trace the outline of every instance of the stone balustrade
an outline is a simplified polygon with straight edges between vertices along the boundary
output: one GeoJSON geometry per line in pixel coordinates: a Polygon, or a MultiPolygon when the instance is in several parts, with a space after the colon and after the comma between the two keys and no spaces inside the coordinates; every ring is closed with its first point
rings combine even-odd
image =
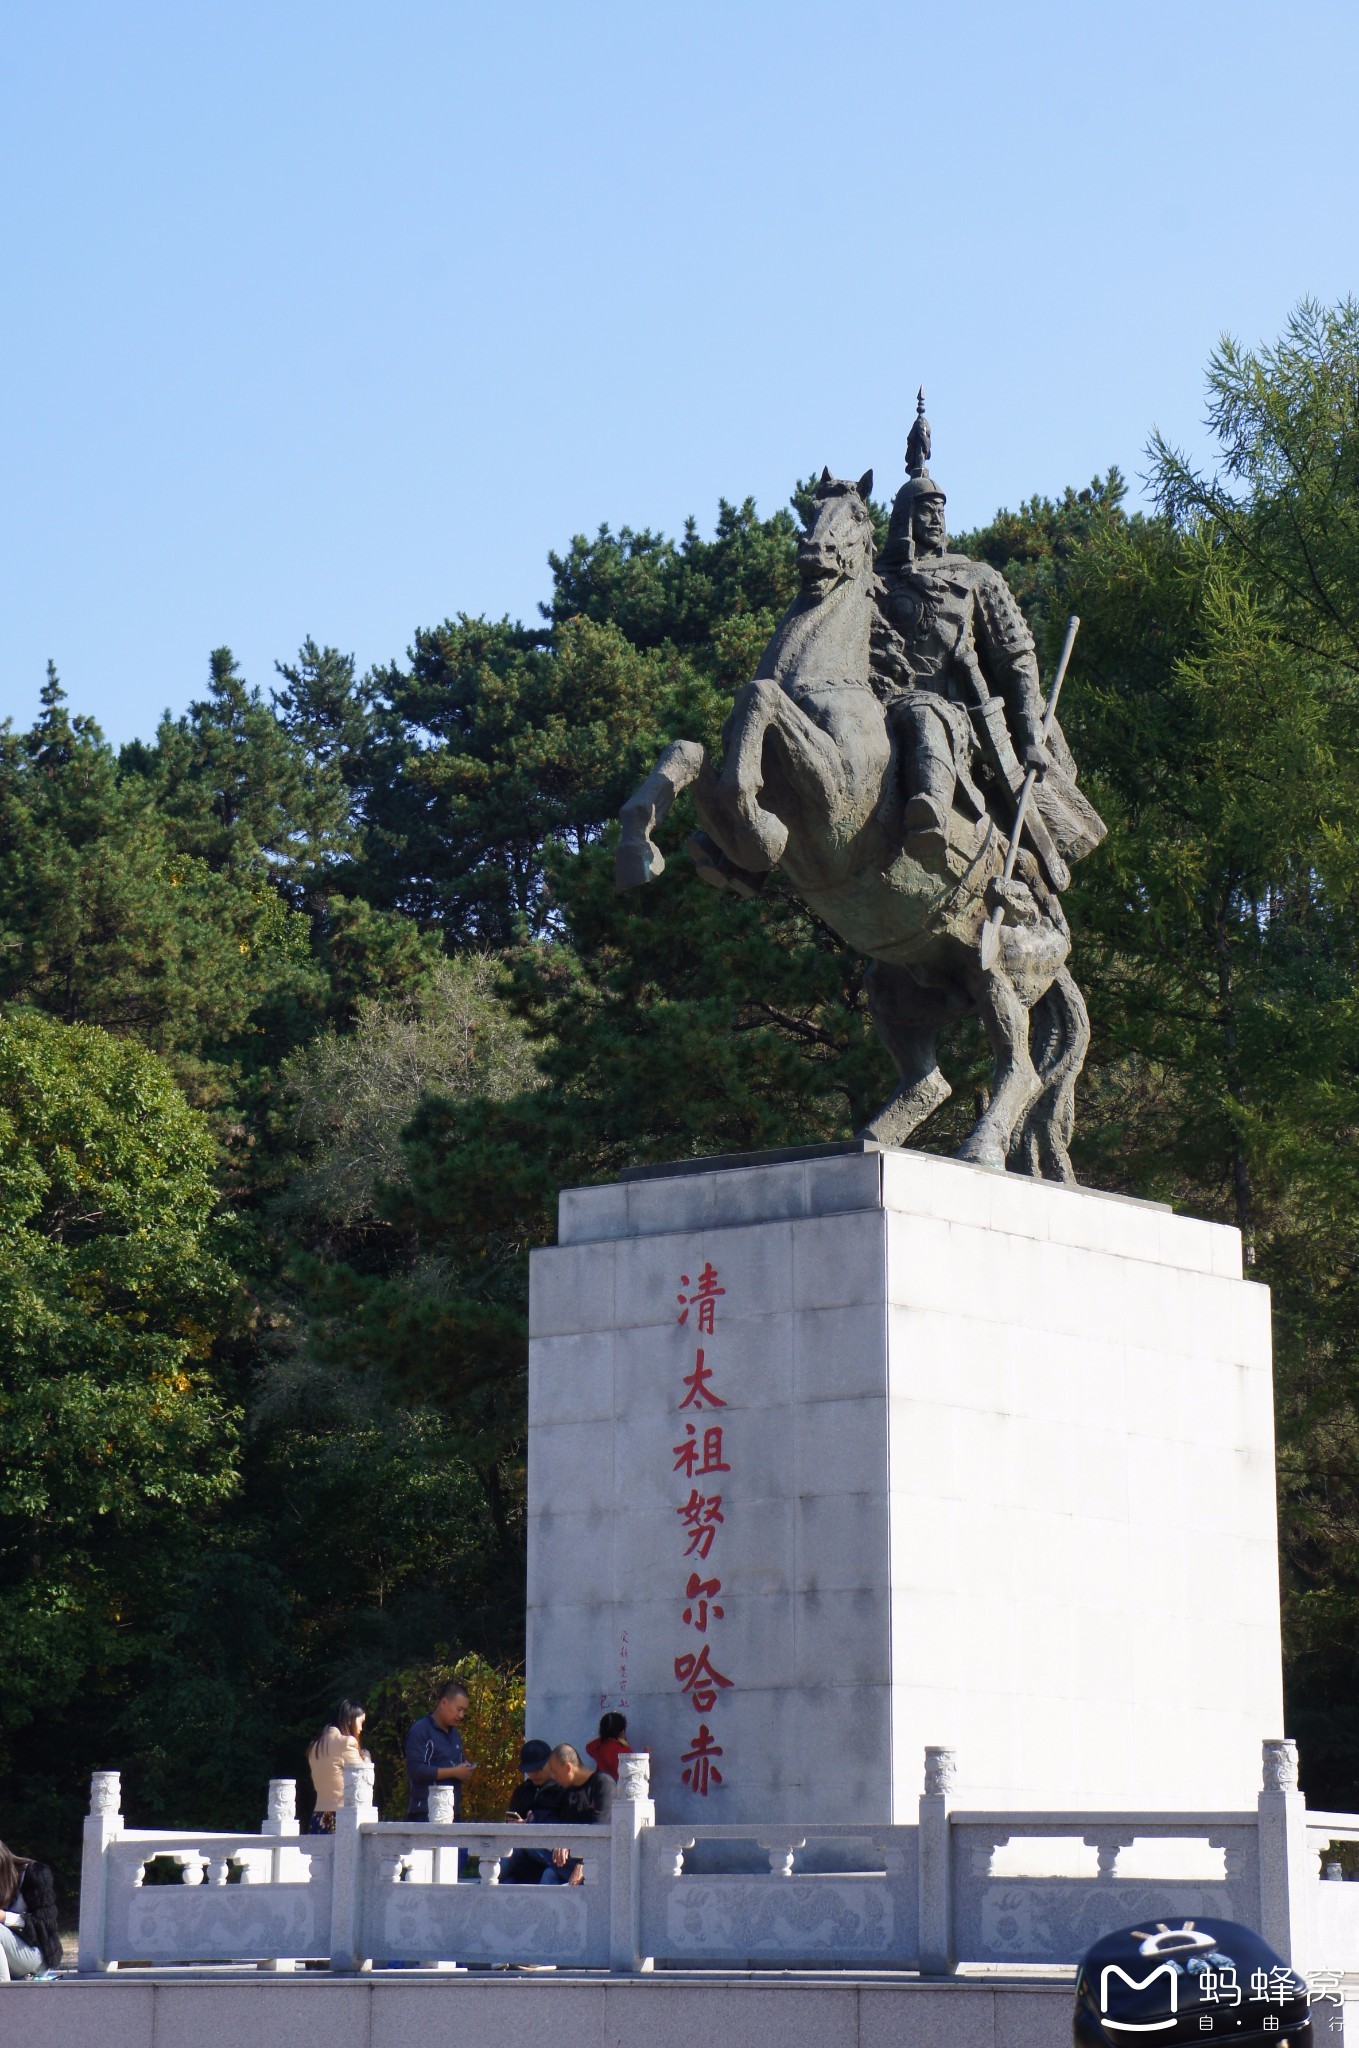
{"type": "Polygon", "coordinates": [[[958,1761],[951,1750],[931,1749],[915,1824],[656,1826],[644,1754],[625,1758],[609,1825],[595,1829],[453,1821],[451,1786],[432,1787],[429,1823],[379,1821],[370,1766],[349,1769],[333,1836],[300,1836],[292,1781],[273,1781],[258,1835],[131,1830],[123,1824],[117,1773],[95,1773],[84,1841],[78,1968],[89,1975],[129,1964],[233,1963],[290,1970],[298,1959],[322,1959],[338,1974],[389,1963],[487,1966],[523,1961],[628,1974],[669,1967],[899,1969],[946,1977],[961,1964],[1073,1964],[1098,1935],[1146,1917],[1215,1916],[1254,1925],[1297,1969],[1359,1970],[1359,1889],[1320,1875],[1332,1843],[1359,1842],[1359,1815],[1307,1814],[1291,1744],[1268,1743],[1254,1812],[984,1812],[957,1805],[958,1761]],[[582,1864],[582,1883],[568,1886],[502,1884],[502,1865],[514,1848],[568,1845],[582,1864]],[[179,1882],[146,1882],[158,1858],[179,1865],[179,1882]]]}

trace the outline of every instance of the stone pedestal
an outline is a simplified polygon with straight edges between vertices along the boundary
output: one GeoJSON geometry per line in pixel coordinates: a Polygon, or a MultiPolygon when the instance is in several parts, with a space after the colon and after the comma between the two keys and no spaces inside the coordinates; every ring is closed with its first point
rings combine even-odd
{"type": "Polygon", "coordinates": [[[533,1255],[530,1353],[528,1735],[585,1744],[605,1707],[626,1711],[632,1743],[652,1752],[651,1790],[661,1822],[912,1821],[926,1745],[945,1745],[961,1759],[955,1802],[969,1807],[1252,1808],[1262,1738],[1282,1735],[1268,1291],[1241,1278],[1239,1234],[1150,1205],[991,1173],[918,1153],[844,1147],[809,1156],[662,1173],[561,1195],[559,1245],[533,1255]]]}

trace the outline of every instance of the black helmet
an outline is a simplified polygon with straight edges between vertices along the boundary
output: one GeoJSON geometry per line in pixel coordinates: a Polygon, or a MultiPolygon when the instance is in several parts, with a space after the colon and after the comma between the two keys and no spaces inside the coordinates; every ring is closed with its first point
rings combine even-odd
{"type": "Polygon", "coordinates": [[[1075,2048],[1137,2048],[1141,2039],[1151,2048],[1181,2048],[1181,2044],[1231,2043],[1233,2048],[1312,2048],[1313,2034],[1307,1985],[1255,1932],[1237,1923],[1203,1918],[1185,1919],[1178,1925],[1151,1918],[1102,1938],[1085,1954],[1078,1973],[1073,2033],[1075,2048]]]}

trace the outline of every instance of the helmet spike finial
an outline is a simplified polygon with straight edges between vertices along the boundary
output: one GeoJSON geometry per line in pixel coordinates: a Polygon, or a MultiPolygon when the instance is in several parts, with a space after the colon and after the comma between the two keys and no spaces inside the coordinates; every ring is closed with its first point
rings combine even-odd
{"type": "Polygon", "coordinates": [[[925,398],[922,384],[918,392],[916,418],[912,424],[906,446],[905,463],[909,476],[918,480],[927,474],[926,468],[931,452],[931,428],[925,413],[925,398]]]}

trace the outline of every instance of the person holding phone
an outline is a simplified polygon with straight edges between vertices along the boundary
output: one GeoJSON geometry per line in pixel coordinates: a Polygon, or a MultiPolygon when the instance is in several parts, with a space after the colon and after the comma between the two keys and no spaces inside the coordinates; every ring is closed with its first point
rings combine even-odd
{"type": "Polygon", "coordinates": [[[478,1766],[465,1758],[459,1729],[470,1704],[467,1688],[458,1680],[449,1680],[438,1690],[431,1712],[411,1727],[405,1741],[404,1752],[409,1788],[408,1821],[428,1821],[429,1786],[450,1781],[454,1785],[455,1819],[462,1818],[462,1789],[478,1766]]]}
{"type": "MultiPolygon", "coordinates": [[[[520,1750],[520,1764],[525,1776],[511,1796],[505,1820],[541,1824],[561,1817],[561,1793],[550,1770],[551,1745],[541,1740],[527,1740],[520,1750]]],[[[514,1848],[502,1865],[499,1882],[503,1884],[539,1883],[552,1860],[551,1850],[536,1848],[514,1848]]]]}

